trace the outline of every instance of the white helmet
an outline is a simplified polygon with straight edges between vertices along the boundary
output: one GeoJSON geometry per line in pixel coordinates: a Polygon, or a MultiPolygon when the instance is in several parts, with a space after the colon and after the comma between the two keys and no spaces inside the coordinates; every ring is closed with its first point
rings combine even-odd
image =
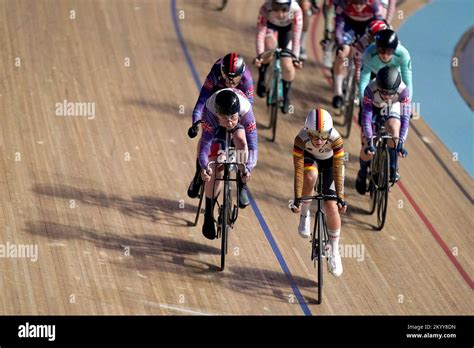
{"type": "Polygon", "coordinates": [[[310,137],[318,137],[326,140],[328,139],[333,128],[333,122],[332,118],[330,114],[327,110],[320,108],[316,108],[311,110],[307,116],[305,123],[305,127],[310,137]]]}

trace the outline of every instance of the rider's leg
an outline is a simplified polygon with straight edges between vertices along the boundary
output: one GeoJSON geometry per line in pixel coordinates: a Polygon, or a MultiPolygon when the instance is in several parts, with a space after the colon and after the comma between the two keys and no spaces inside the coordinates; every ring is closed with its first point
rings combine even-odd
{"type": "Polygon", "coordinates": [[[197,146],[196,164],[195,173],[193,178],[188,188],[188,192],[187,193],[190,198],[195,198],[198,196],[200,188],[201,188],[202,181],[201,176],[201,169],[199,161],[199,149],[201,140],[199,140],[197,146]]]}
{"type": "Polygon", "coordinates": [[[385,124],[388,132],[391,134],[394,139],[388,141],[390,160],[390,179],[393,181],[399,181],[398,167],[398,163],[396,147],[397,147],[401,124],[400,120],[400,116],[395,113],[391,113],[391,115],[385,124]]]}
{"type": "Polygon", "coordinates": [[[283,95],[284,99],[283,112],[287,114],[290,103],[290,92],[291,84],[295,77],[295,69],[292,58],[288,57],[283,57],[281,60],[283,84],[283,95]]]}
{"type": "MultiPolygon", "coordinates": [[[[315,160],[311,158],[305,157],[304,162],[305,162],[304,171],[304,178],[302,196],[309,196],[313,195],[314,189],[318,176],[318,172],[315,160]]],[[[298,232],[301,237],[306,238],[310,236],[311,230],[310,215],[310,211],[311,200],[307,201],[301,201],[301,209],[300,222],[298,228],[298,232]]]]}
{"type": "Polygon", "coordinates": [[[334,67],[334,95],[332,104],[334,108],[339,108],[342,106],[343,96],[342,98],[343,93],[342,88],[343,80],[347,73],[347,59],[349,59],[350,51],[350,46],[344,44],[341,49],[337,51],[336,59],[334,67]]]}
{"type": "MultiPolygon", "coordinates": [[[[212,173],[211,180],[205,183],[205,209],[204,222],[202,228],[202,232],[205,237],[212,240],[216,237],[215,225],[213,217],[213,213],[217,198],[221,189],[222,185],[222,181],[215,179],[218,178],[222,178],[223,174],[222,170],[219,170],[219,167],[212,165],[212,173]]],[[[213,144],[213,148],[209,157],[209,161],[216,161],[217,157],[217,149],[219,146],[219,144],[213,144]]]]}
{"type": "MultiPolygon", "coordinates": [[[[237,153],[238,162],[243,164],[247,163],[248,157],[249,152],[246,138],[245,129],[240,126],[233,134],[233,139],[237,153]]],[[[238,178],[239,198],[239,207],[244,208],[248,206],[250,202],[248,195],[248,189],[247,184],[242,182],[241,178],[238,178]]],[[[245,169],[243,165],[239,165],[239,169],[241,174],[243,174],[245,169]]]]}
{"type": "Polygon", "coordinates": [[[302,9],[303,15],[303,26],[302,30],[301,39],[300,57],[303,61],[307,59],[306,48],[306,42],[310,19],[310,10],[311,6],[310,1],[306,0],[298,0],[299,4],[302,9]]]}
{"type": "MultiPolygon", "coordinates": [[[[265,96],[265,74],[269,64],[272,58],[270,54],[269,56],[265,58],[259,68],[259,76],[257,86],[257,94],[260,98],[265,96]]],[[[277,45],[277,41],[275,35],[278,35],[272,30],[268,28],[265,40],[265,51],[275,49],[277,45]]]]}
{"type": "Polygon", "coordinates": [[[324,38],[322,41],[323,49],[323,63],[326,68],[332,68],[333,61],[334,33],[335,8],[332,0],[324,0],[323,9],[325,23],[325,27],[324,38]]]}
{"type": "Polygon", "coordinates": [[[355,185],[356,189],[359,194],[365,195],[367,188],[367,173],[370,162],[372,155],[368,154],[365,154],[365,149],[368,143],[361,131],[361,145],[359,161],[360,165],[360,168],[358,172],[355,185]]]}
{"type": "MultiPolygon", "coordinates": [[[[324,201],[324,209],[326,216],[326,221],[328,230],[328,234],[330,246],[329,258],[328,262],[329,272],[336,276],[340,276],[343,270],[341,257],[339,251],[339,242],[341,231],[341,220],[336,201],[324,201]]],[[[328,168],[323,171],[323,194],[336,195],[335,186],[332,174],[332,158],[321,163],[321,167],[328,168]]]]}

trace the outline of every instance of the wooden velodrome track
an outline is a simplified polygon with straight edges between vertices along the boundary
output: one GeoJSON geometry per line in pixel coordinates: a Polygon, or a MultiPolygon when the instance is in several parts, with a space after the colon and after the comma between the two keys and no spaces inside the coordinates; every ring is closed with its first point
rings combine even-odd
{"type": "MultiPolygon", "coordinates": [[[[309,260],[310,245],[297,235],[298,218],[286,206],[293,193],[292,142],[309,108],[317,104],[329,108],[332,95],[323,71],[312,57],[293,85],[294,114],[280,117],[276,144],[266,141],[269,131],[260,128],[259,162],[250,183],[253,205],[242,212],[231,236],[226,271],[218,272],[220,242],[206,240],[201,234],[201,226],[189,227],[198,203],[186,197],[186,188],[193,174],[196,142],[186,135],[198,90],[189,65],[193,65],[201,82],[216,58],[230,51],[239,50],[249,63],[254,55],[255,22],[261,1],[233,0],[222,14],[216,11],[216,1],[188,0],[169,1],[1,0],[1,79],[0,243],[38,245],[38,259],[35,263],[25,258],[0,258],[0,314],[255,314],[259,315],[348,314],[474,314],[473,284],[472,180],[421,118],[413,121],[407,146],[411,155],[401,163],[402,182],[390,193],[387,225],[381,233],[372,230],[373,218],[366,215],[368,197],[360,197],[353,188],[358,164],[359,130],[355,124],[345,147],[350,156],[346,168],[346,191],[350,209],[343,222],[341,245],[364,247],[364,258],[343,257],[344,273],[339,279],[326,275],[323,305],[317,306],[315,272],[309,260]],[[55,116],[55,104],[64,102],[95,102],[95,118],[55,116]],[[182,16],[176,20],[189,56],[187,61],[174,26],[173,15],[182,16]],[[435,149],[442,166],[428,146],[435,149]]],[[[256,100],[256,119],[265,125],[268,121],[263,100],[256,100]]],[[[319,43],[322,23],[317,18],[311,39],[319,43]]],[[[401,6],[407,15],[422,5],[423,0],[401,6]]]]}

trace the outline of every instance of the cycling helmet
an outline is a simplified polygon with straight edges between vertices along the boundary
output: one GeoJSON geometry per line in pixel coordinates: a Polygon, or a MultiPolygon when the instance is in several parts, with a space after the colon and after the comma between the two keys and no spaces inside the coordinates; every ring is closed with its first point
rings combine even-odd
{"type": "Polygon", "coordinates": [[[379,88],[383,94],[395,94],[397,91],[401,83],[401,75],[398,69],[394,67],[388,67],[388,66],[380,69],[377,74],[376,78],[377,84],[379,88]]]}
{"type": "Polygon", "coordinates": [[[274,10],[279,10],[283,9],[283,10],[287,11],[290,9],[292,2],[292,0],[272,0],[271,3],[271,9],[274,10]]]}
{"type": "Polygon", "coordinates": [[[306,118],[305,124],[305,128],[307,132],[310,137],[318,137],[326,140],[328,139],[333,128],[333,122],[332,118],[330,114],[327,110],[320,108],[315,108],[310,111],[306,118]]]}
{"type": "Polygon", "coordinates": [[[223,73],[231,79],[241,76],[245,70],[245,63],[243,57],[237,53],[233,52],[226,55],[222,60],[221,68],[223,73]]]}
{"type": "Polygon", "coordinates": [[[385,49],[383,50],[389,49],[396,50],[399,41],[397,35],[393,30],[389,29],[385,29],[380,31],[376,34],[375,39],[377,49],[385,49]]]}
{"type": "Polygon", "coordinates": [[[386,29],[388,29],[388,26],[386,22],[382,20],[374,20],[369,24],[368,31],[372,36],[374,36],[380,31],[386,29]]]}
{"type": "Polygon", "coordinates": [[[223,89],[216,94],[215,101],[215,111],[219,114],[229,116],[240,112],[240,102],[237,94],[229,89],[223,89]]]}

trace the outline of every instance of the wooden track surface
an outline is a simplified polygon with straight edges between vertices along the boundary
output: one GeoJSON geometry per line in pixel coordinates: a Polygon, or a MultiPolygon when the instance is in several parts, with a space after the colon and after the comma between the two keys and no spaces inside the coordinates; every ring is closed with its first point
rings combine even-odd
{"type": "MultiPolygon", "coordinates": [[[[472,225],[472,180],[421,118],[412,122],[420,136],[412,129],[408,141],[409,157],[401,163],[402,183],[390,192],[388,218],[384,231],[373,231],[374,218],[366,215],[368,198],[359,196],[353,188],[358,165],[359,131],[356,125],[345,145],[350,156],[346,169],[346,188],[350,209],[343,221],[341,245],[364,248],[364,259],[343,257],[344,273],[339,279],[326,274],[323,305],[316,305],[316,276],[309,259],[310,245],[297,235],[298,217],[286,208],[293,191],[292,142],[310,107],[320,105],[329,108],[332,93],[321,68],[313,59],[299,72],[292,91],[295,114],[280,116],[276,143],[268,143],[269,130],[260,129],[259,161],[250,185],[255,206],[242,211],[230,239],[226,270],[218,272],[220,241],[207,241],[201,234],[201,226],[190,227],[198,201],[186,198],[186,189],[193,174],[196,142],[186,136],[198,90],[175,33],[169,1],[105,1],[1,0],[3,17],[0,26],[1,61],[0,244],[38,245],[38,261],[22,258],[0,258],[0,314],[256,314],[260,315],[345,314],[473,314],[472,277],[474,270],[472,225]],[[56,116],[56,102],[95,102],[95,118],[56,116]],[[425,139],[468,194],[464,195],[426,145],[425,139]],[[268,239],[271,234],[291,275],[285,274],[268,239]],[[256,214],[258,208],[269,230],[266,235],[256,214]],[[299,303],[296,293],[300,291],[305,302],[299,303]]],[[[255,24],[260,1],[232,0],[224,12],[215,12],[217,2],[205,0],[178,0],[177,9],[185,16],[177,21],[201,82],[216,58],[232,50],[239,50],[249,63],[254,55],[255,24]]],[[[256,100],[255,113],[260,124],[268,124],[264,101],[256,100]]],[[[315,41],[319,43],[322,23],[318,22],[315,41]]],[[[406,9],[408,14],[418,8],[411,3],[406,9]]]]}

